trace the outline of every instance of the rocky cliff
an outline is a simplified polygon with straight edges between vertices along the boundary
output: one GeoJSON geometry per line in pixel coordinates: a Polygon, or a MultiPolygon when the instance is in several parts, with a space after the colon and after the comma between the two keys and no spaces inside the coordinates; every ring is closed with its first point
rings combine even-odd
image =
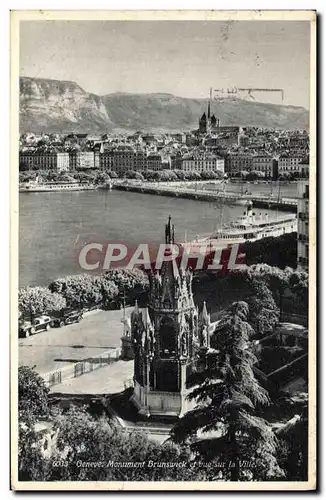
{"type": "MultiPolygon", "coordinates": [[[[171,131],[190,130],[198,127],[198,118],[207,109],[207,99],[191,99],[179,97],[169,94],[131,94],[119,93],[100,96],[86,92],[74,82],[20,77],[20,126],[21,132],[86,132],[95,133],[113,131],[171,131]]],[[[275,105],[252,101],[223,99],[212,102],[212,113],[219,117],[222,125],[233,125],[284,128],[282,129],[308,128],[308,111],[301,107],[275,105]]]]}

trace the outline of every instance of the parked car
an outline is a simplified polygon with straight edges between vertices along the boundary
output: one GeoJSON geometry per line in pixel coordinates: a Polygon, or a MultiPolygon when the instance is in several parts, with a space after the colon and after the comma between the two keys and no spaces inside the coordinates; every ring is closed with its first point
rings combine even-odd
{"type": "Polygon", "coordinates": [[[27,338],[31,335],[33,335],[38,332],[46,330],[49,330],[51,326],[52,318],[48,316],[44,315],[42,316],[36,317],[32,322],[28,321],[23,322],[19,326],[19,337],[23,338],[27,338]]]}
{"type": "Polygon", "coordinates": [[[62,327],[62,326],[80,322],[83,317],[83,313],[81,311],[75,310],[65,310],[60,312],[57,316],[52,317],[52,319],[51,326],[56,327],[62,327]]]}

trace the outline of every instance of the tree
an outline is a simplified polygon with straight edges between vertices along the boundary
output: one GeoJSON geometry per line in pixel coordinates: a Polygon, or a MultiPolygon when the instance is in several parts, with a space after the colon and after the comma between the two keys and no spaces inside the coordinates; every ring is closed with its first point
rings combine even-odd
{"type": "Polygon", "coordinates": [[[246,177],[247,180],[255,180],[265,178],[265,173],[261,171],[250,171],[246,177]]]}
{"type": "Polygon", "coordinates": [[[128,171],[124,174],[124,176],[125,178],[130,179],[135,179],[139,178],[137,176],[138,173],[136,171],[130,170],[128,171]]]}
{"type": "Polygon", "coordinates": [[[28,171],[29,172],[19,172],[19,182],[21,183],[25,182],[34,181],[36,178],[36,172],[32,172],[28,171]]]}
{"type": "Polygon", "coordinates": [[[20,366],[18,370],[18,408],[20,420],[26,420],[25,416],[32,415],[36,417],[48,415],[48,396],[49,390],[46,386],[44,380],[38,375],[36,371],[26,366],[20,366]]]}
{"type": "Polygon", "coordinates": [[[38,287],[27,287],[19,289],[18,296],[18,303],[19,311],[22,317],[28,319],[33,320],[35,316],[42,314],[48,314],[52,312],[62,310],[66,305],[66,299],[57,293],[52,293],[48,288],[38,287]]]}
{"type": "Polygon", "coordinates": [[[288,267],[283,270],[277,267],[273,267],[266,264],[257,264],[247,268],[247,279],[250,277],[251,280],[258,280],[262,282],[269,288],[273,295],[273,297],[278,306],[280,310],[280,317],[283,310],[283,298],[286,290],[289,288],[291,275],[293,274],[294,270],[288,267]]]}
{"type": "Polygon", "coordinates": [[[308,408],[306,404],[303,408],[299,416],[301,418],[295,420],[292,424],[285,425],[285,428],[279,431],[280,446],[279,457],[279,461],[282,467],[286,472],[287,476],[286,479],[290,481],[308,481],[308,408]]]}
{"type": "Polygon", "coordinates": [[[180,180],[184,181],[186,178],[186,173],[182,170],[176,170],[174,171],[178,179],[179,180],[180,180]]]}
{"type": "Polygon", "coordinates": [[[60,278],[51,283],[49,287],[51,291],[61,294],[67,302],[68,306],[80,309],[102,303],[103,299],[101,282],[96,279],[98,277],[87,274],[81,274],[65,277],[67,278],[60,278]]]}
{"type": "Polygon", "coordinates": [[[141,172],[144,178],[144,179],[149,180],[154,180],[157,176],[157,172],[153,170],[144,170],[141,172]]]}
{"type": "Polygon", "coordinates": [[[119,295],[121,299],[125,296],[133,300],[147,293],[149,288],[149,282],[148,277],[146,273],[137,268],[132,270],[121,268],[114,269],[110,269],[104,273],[103,278],[106,280],[112,281],[117,287],[119,291],[119,295]]]}
{"type": "Polygon", "coordinates": [[[19,166],[19,172],[24,172],[29,171],[29,165],[26,163],[22,161],[20,161],[19,166]]]}
{"type": "Polygon", "coordinates": [[[166,169],[168,170],[164,170],[157,172],[157,178],[159,181],[168,182],[174,181],[178,180],[176,173],[172,170],[166,169]]]}
{"type": "Polygon", "coordinates": [[[292,174],[288,172],[284,172],[279,175],[279,180],[289,181],[292,180],[292,174]]]}
{"type": "Polygon", "coordinates": [[[256,360],[249,342],[253,330],[248,323],[248,307],[243,303],[233,303],[215,337],[215,351],[208,354],[203,368],[193,374],[191,382],[195,386],[190,396],[198,405],[179,420],[172,432],[172,439],[178,443],[190,442],[192,451],[204,460],[212,463],[208,473],[211,479],[217,479],[217,471],[213,469],[218,463],[227,465],[221,468],[218,477],[228,481],[259,480],[276,480],[284,475],[276,460],[277,441],[270,427],[265,420],[256,416],[257,407],[269,404],[269,398],[266,391],[259,385],[253,374],[253,366],[256,360]]]}
{"type": "Polygon", "coordinates": [[[249,172],[245,170],[241,170],[243,171],[237,172],[234,174],[233,173],[233,177],[247,178],[246,177],[248,176],[249,172]]]}
{"type": "Polygon", "coordinates": [[[250,295],[247,300],[249,307],[249,315],[248,320],[255,331],[258,337],[262,337],[273,332],[275,327],[278,323],[280,318],[280,311],[277,307],[272,294],[268,287],[262,282],[254,278],[250,283],[250,295]]]}
{"type": "Polygon", "coordinates": [[[35,370],[25,366],[20,366],[18,370],[18,430],[19,434],[18,441],[18,476],[20,481],[35,481],[46,480],[49,475],[48,463],[45,459],[41,451],[41,441],[40,436],[36,430],[37,420],[41,417],[49,417],[49,407],[48,398],[49,390],[46,386],[43,379],[39,376],[35,370]]]}
{"type": "Polygon", "coordinates": [[[186,172],[186,179],[188,180],[192,180],[196,181],[197,180],[201,180],[201,174],[199,172],[195,171],[189,171],[191,172],[186,172]]]}
{"type": "Polygon", "coordinates": [[[105,307],[109,307],[112,303],[113,305],[114,301],[118,295],[119,291],[118,287],[113,281],[109,279],[104,275],[103,276],[95,277],[94,276],[94,280],[96,284],[101,291],[103,306],[105,307]]]}
{"type": "Polygon", "coordinates": [[[204,171],[202,172],[201,173],[201,178],[204,180],[213,180],[220,179],[224,176],[223,172],[219,171],[204,171]]]}
{"type": "Polygon", "coordinates": [[[308,273],[303,270],[295,270],[289,278],[289,286],[296,299],[298,305],[298,309],[301,313],[307,315],[308,313],[309,286],[308,279],[308,273]]]}
{"type": "Polygon", "coordinates": [[[263,238],[257,241],[251,242],[246,242],[242,245],[245,256],[246,264],[249,265],[260,263],[264,263],[272,266],[276,266],[282,269],[289,267],[295,268],[297,264],[297,234],[294,232],[275,237],[271,237],[263,238]]]}
{"type": "Polygon", "coordinates": [[[103,171],[101,172],[99,172],[94,180],[94,184],[97,185],[105,185],[109,183],[111,179],[109,174],[107,172],[103,171]]]}
{"type": "Polygon", "coordinates": [[[103,417],[97,421],[87,413],[85,409],[78,409],[73,407],[66,413],[57,416],[54,421],[54,428],[57,432],[57,456],[53,456],[52,464],[60,464],[52,468],[52,480],[80,480],[106,481],[113,480],[117,481],[148,480],[175,480],[196,478],[196,473],[185,467],[181,468],[161,467],[153,467],[150,462],[160,462],[164,461],[168,463],[189,462],[190,456],[189,451],[170,443],[160,445],[150,440],[141,432],[132,432],[122,429],[112,422],[103,417]],[[98,464],[96,468],[86,467],[91,462],[98,464]],[[114,466],[115,462],[122,466],[114,466]],[[137,468],[136,464],[141,464],[137,468]],[[64,460],[64,466],[61,465],[64,460]]]}
{"type": "Polygon", "coordinates": [[[49,479],[51,470],[49,467],[49,461],[45,459],[42,453],[41,448],[42,443],[40,437],[35,429],[36,420],[34,416],[30,414],[29,418],[19,422],[18,429],[19,434],[18,443],[18,477],[20,481],[43,481],[49,479]]]}

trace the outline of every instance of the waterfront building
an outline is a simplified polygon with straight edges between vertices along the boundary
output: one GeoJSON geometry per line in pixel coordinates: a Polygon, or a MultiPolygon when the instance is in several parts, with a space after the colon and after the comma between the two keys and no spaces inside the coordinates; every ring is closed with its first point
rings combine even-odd
{"type": "Polygon", "coordinates": [[[103,152],[99,154],[100,168],[101,170],[110,171],[108,170],[113,170],[113,156],[111,151],[105,150],[103,152]]]}
{"type": "Polygon", "coordinates": [[[118,173],[118,174],[129,171],[134,169],[134,150],[132,146],[124,144],[118,146],[112,150],[113,162],[112,169],[118,173]]]}
{"type": "Polygon", "coordinates": [[[212,154],[204,154],[186,155],[182,158],[181,163],[181,169],[187,172],[216,172],[218,171],[224,173],[224,159],[218,157],[212,154]]]}
{"type": "Polygon", "coordinates": [[[254,155],[252,158],[252,170],[255,171],[259,171],[264,173],[266,178],[277,178],[277,161],[273,158],[271,156],[265,155],[254,155]]]}
{"type": "Polygon", "coordinates": [[[279,174],[286,173],[300,173],[301,171],[301,167],[300,165],[304,157],[300,156],[295,156],[291,155],[283,154],[279,157],[278,164],[278,170],[279,174]]]}
{"type": "MultiPolygon", "coordinates": [[[[134,360],[134,389],[132,401],[142,415],[148,416],[180,417],[192,408],[194,404],[186,399],[190,389],[188,385],[189,378],[195,369],[199,356],[205,356],[209,349],[209,338],[211,331],[210,317],[204,304],[200,315],[194,303],[192,289],[192,273],[178,268],[172,260],[163,262],[161,270],[155,272],[149,271],[150,285],[148,306],[144,309],[139,309],[137,302],[129,322],[125,322],[124,334],[122,338],[122,355],[130,356],[130,349],[134,360]]],[[[170,217],[165,229],[165,241],[168,246],[174,243],[174,229],[170,217]]]]}
{"type": "Polygon", "coordinates": [[[64,152],[55,152],[21,151],[19,154],[19,164],[20,168],[24,167],[26,169],[33,170],[58,170],[67,171],[69,168],[69,154],[64,152]]]}
{"type": "Polygon", "coordinates": [[[69,152],[69,169],[72,171],[78,169],[91,169],[95,168],[95,155],[94,151],[82,151],[75,149],[69,152]]]}
{"type": "Polygon", "coordinates": [[[246,171],[250,172],[253,168],[253,156],[249,154],[231,154],[226,155],[225,160],[225,172],[231,176],[237,174],[238,174],[242,171],[246,171]]]}
{"type": "Polygon", "coordinates": [[[149,153],[147,157],[146,158],[146,170],[150,170],[157,171],[161,170],[162,166],[162,158],[160,154],[154,153],[149,153]]]}
{"type": "Polygon", "coordinates": [[[301,181],[298,185],[298,226],[297,259],[298,267],[303,269],[308,270],[309,256],[309,181],[301,181]]]}
{"type": "Polygon", "coordinates": [[[305,178],[309,178],[309,157],[307,157],[302,160],[303,161],[299,164],[300,168],[300,177],[305,178]]]}
{"type": "Polygon", "coordinates": [[[69,171],[69,153],[65,152],[60,152],[58,153],[57,154],[57,170],[62,171],[69,171]]]}

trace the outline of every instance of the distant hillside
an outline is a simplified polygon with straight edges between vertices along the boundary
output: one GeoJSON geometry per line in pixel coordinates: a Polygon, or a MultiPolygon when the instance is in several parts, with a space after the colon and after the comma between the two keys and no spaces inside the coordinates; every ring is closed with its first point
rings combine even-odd
{"type": "MultiPolygon", "coordinates": [[[[207,109],[207,99],[192,99],[179,97],[169,94],[134,94],[118,93],[100,96],[86,92],[74,82],[21,77],[20,82],[20,132],[72,132],[70,131],[97,133],[117,130],[122,131],[160,131],[164,132],[182,130],[190,130],[198,127],[198,118],[207,109]]],[[[221,99],[212,103],[212,113],[219,117],[222,125],[233,125],[284,128],[282,129],[308,128],[308,111],[302,107],[286,106],[234,99],[221,99]]]]}

